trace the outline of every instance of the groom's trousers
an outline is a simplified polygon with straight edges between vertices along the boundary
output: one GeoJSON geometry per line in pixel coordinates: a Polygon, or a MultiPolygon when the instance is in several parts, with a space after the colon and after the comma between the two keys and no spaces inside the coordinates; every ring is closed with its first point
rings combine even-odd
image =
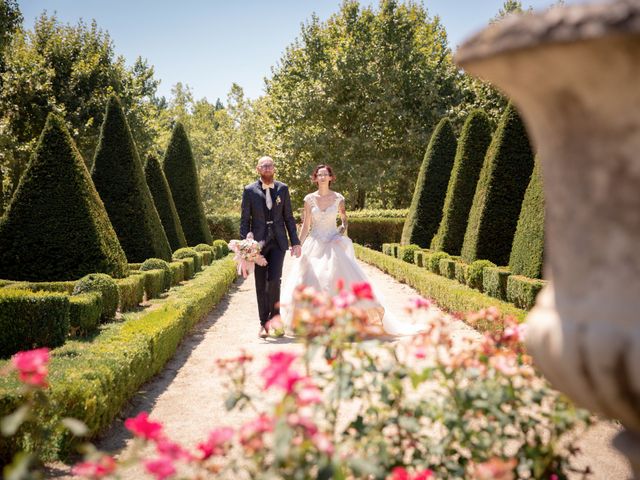
{"type": "Polygon", "coordinates": [[[255,265],[255,282],[260,323],[263,327],[272,317],[279,315],[279,301],[283,264],[286,252],[282,250],[274,238],[266,243],[262,248],[261,253],[268,262],[266,266],[255,265]]]}

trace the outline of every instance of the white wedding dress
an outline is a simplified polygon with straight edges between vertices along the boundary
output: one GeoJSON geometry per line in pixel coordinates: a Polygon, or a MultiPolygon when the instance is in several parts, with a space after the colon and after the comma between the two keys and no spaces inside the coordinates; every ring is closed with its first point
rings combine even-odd
{"type": "MultiPolygon", "coordinates": [[[[344,201],[344,197],[335,191],[336,200],[324,210],[317,205],[315,193],[305,196],[305,204],[309,204],[311,211],[311,230],[302,247],[302,255],[298,258],[293,258],[290,271],[283,283],[280,299],[281,316],[286,326],[290,327],[293,314],[291,307],[295,289],[300,285],[310,286],[319,291],[333,294],[337,294],[337,284],[339,279],[344,280],[344,288],[349,289],[353,283],[369,281],[357,262],[352,241],[347,237],[340,234],[336,226],[336,221],[340,203],[344,201]]],[[[372,286],[377,308],[370,309],[370,321],[381,326],[386,333],[392,335],[413,335],[425,329],[421,326],[393,318],[382,308],[383,300],[380,293],[372,286]]]]}

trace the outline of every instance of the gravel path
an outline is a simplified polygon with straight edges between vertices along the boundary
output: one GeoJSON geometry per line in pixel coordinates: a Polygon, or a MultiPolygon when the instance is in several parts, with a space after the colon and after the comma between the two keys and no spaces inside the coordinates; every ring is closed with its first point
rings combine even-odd
{"type": "MultiPolygon", "coordinates": [[[[163,371],[146,384],[110,428],[96,443],[104,451],[126,453],[132,442],[129,432],[124,428],[123,419],[146,410],[152,419],[163,421],[168,436],[184,445],[193,445],[205,439],[209,431],[216,425],[238,425],[253,415],[249,412],[228,412],[223,408],[224,390],[216,372],[215,358],[232,356],[242,347],[256,357],[256,385],[259,368],[265,363],[267,355],[282,349],[301,351],[301,346],[288,337],[264,340],[257,337],[259,325],[253,278],[246,280],[239,279],[220,303],[194,330],[182,343],[163,371]]],[[[610,447],[608,443],[617,430],[612,424],[601,422],[584,436],[581,462],[592,466],[596,474],[591,478],[613,480],[630,478],[631,474],[623,457],[610,447]]],[[[418,295],[414,290],[371,266],[361,263],[371,282],[385,296],[385,307],[396,315],[402,315],[402,308],[410,297],[418,295]]],[[[55,465],[49,473],[51,477],[70,478],[68,466],[55,465]]],[[[457,320],[456,329],[463,335],[475,335],[474,331],[457,320]]],[[[130,469],[123,478],[138,479],[144,477],[139,470],[130,469]]],[[[284,272],[285,277],[290,264],[288,256],[284,272]]]]}

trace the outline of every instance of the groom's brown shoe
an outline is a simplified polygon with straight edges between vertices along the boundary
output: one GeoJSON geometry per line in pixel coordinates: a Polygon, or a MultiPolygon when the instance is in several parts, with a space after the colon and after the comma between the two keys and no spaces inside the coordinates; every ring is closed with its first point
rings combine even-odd
{"type": "Polygon", "coordinates": [[[267,330],[263,325],[260,329],[259,334],[259,338],[267,338],[268,336],[268,332],[267,330]]]}

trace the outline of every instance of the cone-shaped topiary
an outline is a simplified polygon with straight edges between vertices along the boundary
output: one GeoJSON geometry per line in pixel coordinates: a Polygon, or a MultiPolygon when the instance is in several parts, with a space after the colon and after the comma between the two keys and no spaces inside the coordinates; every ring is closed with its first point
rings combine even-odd
{"type": "Polygon", "coordinates": [[[544,243],[544,221],[545,215],[544,196],[540,164],[536,162],[529,184],[525,193],[513,243],[509,264],[510,270],[513,274],[534,278],[541,278],[542,274],[544,243]]]}
{"type": "Polygon", "coordinates": [[[187,247],[187,243],[173,199],[169,185],[164,175],[161,165],[157,158],[153,156],[149,156],[145,168],[145,174],[147,183],[150,190],[157,210],[171,247],[172,251],[187,247]]]}
{"type": "Polygon", "coordinates": [[[502,117],[487,153],[477,185],[461,252],[463,259],[469,263],[479,259],[487,259],[498,265],[507,265],[524,194],[529,182],[534,163],[533,154],[525,128],[514,106],[509,104],[502,117]]]}
{"type": "Polygon", "coordinates": [[[467,117],[460,137],[444,204],[442,219],[438,230],[431,243],[431,250],[444,251],[452,255],[459,255],[462,247],[469,214],[477,183],[486,153],[491,141],[492,129],[487,115],[482,110],[475,110],[467,117]]]}
{"type": "Polygon", "coordinates": [[[204,212],[196,167],[189,140],[182,124],[178,122],[175,127],[165,154],[163,169],[170,188],[188,245],[193,246],[202,243],[212,244],[212,240],[204,212]]]}
{"type": "Polygon", "coordinates": [[[402,231],[401,243],[405,245],[416,244],[423,248],[428,248],[437,230],[441,220],[443,205],[456,152],[457,143],[449,118],[443,118],[436,127],[432,135],[418,176],[410,209],[402,231]]]}
{"type": "Polygon", "coordinates": [[[119,100],[116,96],[111,96],[108,102],[93,165],[92,175],[96,188],[102,199],[129,262],[138,263],[153,257],[171,260],[171,249],[145,179],[144,174],[134,141],[119,100]]]}
{"type": "Polygon", "coordinates": [[[128,272],[127,260],[82,158],[61,119],[54,115],[49,115],[33,156],[4,215],[0,220],[0,278],[16,280],[39,281],[74,280],[92,272],[103,272],[115,277],[125,277],[128,272]]]}

